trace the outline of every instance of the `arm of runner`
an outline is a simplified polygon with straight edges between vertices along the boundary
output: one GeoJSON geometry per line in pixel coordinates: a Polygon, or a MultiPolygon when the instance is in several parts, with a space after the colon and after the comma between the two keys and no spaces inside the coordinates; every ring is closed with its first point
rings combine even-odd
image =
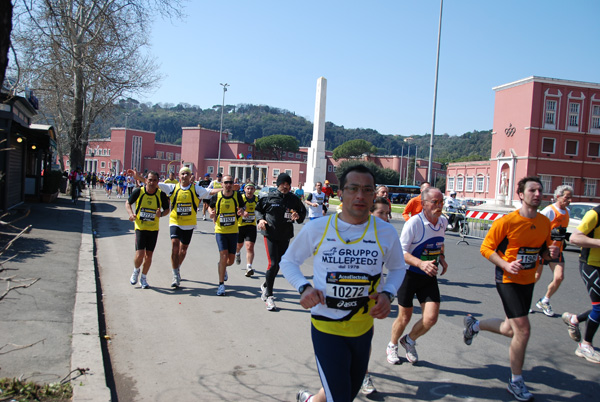
{"type": "Polygon", "coordinates": [[[509,263],[502,258],[500,256],[497,252],[493,252],[493,253],[489,255],[488,260],[497,266],[501,268],[507,272],[514,275],[518,273],[523,267],[520,260],[515,260],[509,263]]]}
{"type": "Polygon", "coordinates": [[[414,266],[420,269],[430,277],[435,277],[438,272],[438,268],[433,260],[427,261],[422,260],[416,257],[409,253],[404,253],[404,259],[409,265],[414,266]]]}
{"type": "Polygon", "coordinates": [[[131,205],[128,200],[127,202],[126,200],[125,207],[128,213],[128,220],[133,222],[136,218],[136,216],[133,211],[131,205]]]}
{"type": "Polygon", "coordinates": [[[371,309],[370,309],[369,313],[373,318],[382,319],[386,318],[390,314],[391,310],[391,304],[389,296],[383,293],[372,293],[369,297],[376,300],[376,305],[371,309]]]}

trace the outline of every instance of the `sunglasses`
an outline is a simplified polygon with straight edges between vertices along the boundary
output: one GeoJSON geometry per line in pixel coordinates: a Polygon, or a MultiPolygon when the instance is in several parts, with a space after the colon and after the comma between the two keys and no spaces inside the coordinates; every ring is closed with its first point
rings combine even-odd
{"type": "Polygon", "coordinates": [[[227,184],[233,184],[233,181],[225,181],[222,183],[227,184]]]}

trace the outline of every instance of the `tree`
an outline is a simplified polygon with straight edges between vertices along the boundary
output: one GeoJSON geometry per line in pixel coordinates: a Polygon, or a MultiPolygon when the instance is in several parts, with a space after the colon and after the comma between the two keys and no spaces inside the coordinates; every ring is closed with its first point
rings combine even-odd
{"type": "Polygon", "coordinates": [[[0,3],[0,86],[2,86],[4,81],[6,69],[8,65],[8,53],[10,46],[10,35],[12,28],[12,13],[13,7],[10,0],[2,0],[0,3]]]}
{"type": "Polygon", "coordinates": [[[375,175],[375,180],[376,184],[398,184],[399,177],[399,173],[391,169],[386,168],[384,169],[372,162],[367,162],[356,160],[348,160],[341,162],[336,171],[336,175],[339,181],[344,172],[351,167],[358,165],[363,165],[370,169],[375,175]]]}
{"type": "Polygon", "coordinates": [[[273,135],[265,137],[256,140],[255,145],[257,150],[263,152],[270,152],[278,160],[282,160],[282,153],[287,151],[292,152],[297,152],[299,149],[299,142],[295,137],[287,135],[273,135]]]}
{"type": "Polygon", "coordinates": [[[92,124],[111,109],[119,98],[142,93],[152,88],[158,82],[157,69],[151,57],[144,51],[148,44],[148,28],[155,12],[170,16],[179,15],[179,1],[159,0],[42,0],[34,2],[22,0],[20,7],[24,12],[20,16],[21,21],[13,32],[19,55],[23,60],[21,74],[33,89],[37,91],[43,107],[41,111],[48,123],[55,125],[59,133],[59,157],[64,152],[69,152],[71,166],[82,166],[92,124]]]}
{"type": "Polygon", "coordinates": [[[377,153],[377,148],[373,146],[370,142],[363,139],[355,139],[345,142],[337,147],[333,151],[333,159],[337,161],[339,159],[343,159],[356,157],[360,156],[366,153],[377,153]]]}

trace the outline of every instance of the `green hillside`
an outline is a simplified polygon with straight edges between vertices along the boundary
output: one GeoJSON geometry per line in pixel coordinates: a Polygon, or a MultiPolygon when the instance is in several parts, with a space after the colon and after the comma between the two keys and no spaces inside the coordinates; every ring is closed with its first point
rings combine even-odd
{"type": "MultiPolygon", "coordinates": [[[[93,131],[96,137],[103,138],[110,136],[110,127],[126,127],[155,132],[157,141],[177,144],[181,142],[182,127],[191,127],[199,125],[209,129],[220,130],[221,104],[206,109],[186,104],[173,105],[142,103],[130,99],[121,101],[109,116],[97,121],[93,131]]],[[[223,130],[232,133],[232,139],[251,143],[261,137],[278,134],[295,136],[299,141],[300,146],[311,146],[313,126],[311,122],[289,111],[264,105],[241,104],[236,106],[226,105],[224,109],[223,130]]],[[[411,156],[417,146],[419,157],[428,158],[430,135],[402,135],[382,134],[375,130],[359,128],[350,129],[327,122],[325,132],[325,138],[328,150],[332,150],[344,142],[355,139],[363,139],[370,142],[378,148],[378,154],[387,155],[399,155],[407,152],[407,144],[411,145],[411,156]]],[[[435,135],[434,160],[444,163],[460,161],[489,159],[491,147],[491,130],[481,131],[475,130],[459,136],[435,135]]]]}

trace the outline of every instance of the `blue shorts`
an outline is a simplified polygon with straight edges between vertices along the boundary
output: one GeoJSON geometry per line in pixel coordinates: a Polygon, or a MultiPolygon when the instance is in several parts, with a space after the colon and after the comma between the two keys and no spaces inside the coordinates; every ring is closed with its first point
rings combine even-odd
{"type": "Polygon", "coordinates": [[[313,346],[321,381],[328,401],[353,401],[360,390],[369,362],[371,342],[373,335],[373,327],[363,335],[356,337],[346,337],[324,333],[312,326],[311,331],[313,346]]]}
{"type": "Polygon", "coordinates": [[[229,250],[228,251],[229,254],[235,254],[237,249],[238,233],[230,233],[226,234],[220,233],[216,233],[216,240],[218,245],[219,251],[229,250]]]}

